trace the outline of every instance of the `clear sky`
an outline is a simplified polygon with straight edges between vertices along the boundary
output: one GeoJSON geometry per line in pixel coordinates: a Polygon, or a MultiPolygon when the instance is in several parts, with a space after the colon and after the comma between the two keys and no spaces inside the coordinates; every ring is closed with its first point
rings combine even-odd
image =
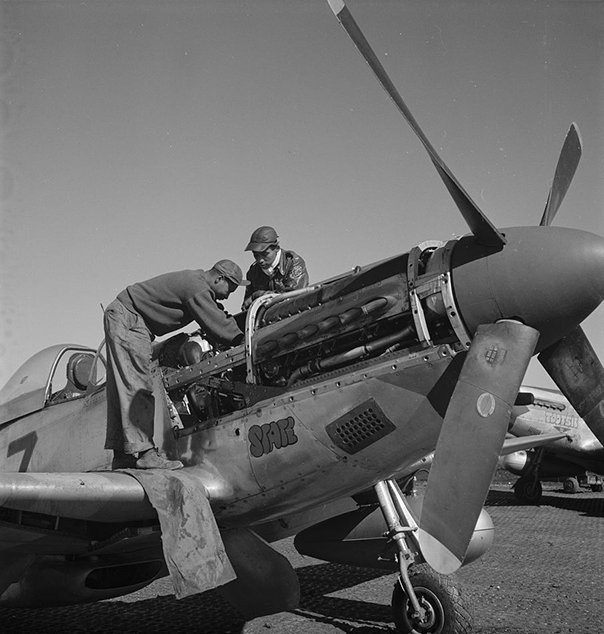
{"type": "MultiPolygon", "coordinates": [[[[305,257],[312,282],[409,249],[427,239],[447,240],[469,231],[424,151],[323,0],[233,0],[3,1],[0,6],[1,258],[0,384],[35,351],[56,343],[80,343],[96,348],[102,337],[102,310],[127,284],[182,268],[207,268],[225,256],[247,268],[252,260],[243,250],[255,226],[275,225],[284,245],[305,257]]],[[[464,0],[349,0],[350,9],[429,139],[473,198],[497,227],[538,224],[562,143],[571,121],[578,122],[585,149],[577,174],[555,223],[604,235],[604,3],[594,1],[464,0]]],[[[599,357],[604,358],[604,307],[584,324],[599,357]]],[[[526,381],[547,387],[554,385],[534,361],[526,381]]],[[[243,297],[240,290],[226,305],[236,313],[243,297]]]]}

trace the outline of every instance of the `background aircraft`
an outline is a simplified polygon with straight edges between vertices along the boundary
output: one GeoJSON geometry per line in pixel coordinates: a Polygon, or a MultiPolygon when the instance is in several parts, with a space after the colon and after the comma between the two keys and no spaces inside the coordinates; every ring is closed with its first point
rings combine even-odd
{"type": "MultiPolygon", "coordinates": [[[[518,499],[537,504],[542,496],[541,480],[565,478],[564,490],[571,493],[579,491],[579,483],[576,476],[583,476],[588,472],[604,475],[604,448],[567,400],[558,391],[525,386],[521,387],[521,394],[527,404],[514,406],[510,433],[517,437],[523,437],[536,434],[547,434],[556,431],[565,433],[565,438],[555,440],[539,448],[511,453],[501,459],[502,466],[515,475],[520,476],[513,488],[518,499]]],[[[601,479],[594,478],[593,491],[602,491],[601,479]]]]}
{"type": "MultiPolygon", "coordinates": [[[[488,546],[491,528],[482,521],[482,507],[507,430],[510,413],[529,362],[534,353],[598,436],[603,432],[596,382],[602,369],[579,325],[604,299],[604,240],[588,232],[551,226],[582,154],[577,126],[568,131],[540,226],[497,229],[468,195],[424,135],[343,3],[333,0],[332,9],[420,141],[471,231],[459,240],[425,242],[408,252],[359,268],[297,293],[259,299],[245,316],[246,344],[180,365],[178,340],[158,353],[157,402],[165,402],[164,388],[175,407],[158,407],[155,436],[162,450],[183,460],[186,468],[176,473],[109,472],[110,456],[101,449],[105,408],[102,354],[69,345],[42,351],[18,370],[2,391],[1,543],[6,564],[0,578],[5,605],[39,605],[98,599],[133,591],[166,571],[159,550],[159,533],[178,597],[217,585],[245,614],[256,614],[293,607],[298,599],[298,585],[290,565],[258,537],[268,525],[276,537],[290,527],[282,520],[336,505],[372,488],[392,541],[386,554],[401,573],[392,601],[399,631],[439,631],[445,622],[455,632],[466,631],[465,612],[452,607],[451,588],[426,568],[412,574],[423,561],[439,573],[450,574],[488,546]],[[432,451],[436,453],[420,512],[407,502],[391,478],[432,451]],[[470,446],[476,460],[466,460],[470,446]]],[[[299,545],[333,539],[333,527],[320,524],[298,534],[299,545]]],[[[363,519],[358,516],[338,519],[354,530],[363,519]]]]}

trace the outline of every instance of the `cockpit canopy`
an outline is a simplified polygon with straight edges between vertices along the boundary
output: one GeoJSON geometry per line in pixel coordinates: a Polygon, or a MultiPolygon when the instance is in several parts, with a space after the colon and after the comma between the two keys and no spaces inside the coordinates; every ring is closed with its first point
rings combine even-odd
{"type": "Polygon", "coordinates": [[[35,354],[17,370],[0,391],[0,424],[16,419],[39,410],[47,406],[81,397],[86,393],[89,385],[100,386],[104,380],[105,372],[105,363],[103,358],[92,349],[74,344],[59,344],[45,349],[35,354]]]}

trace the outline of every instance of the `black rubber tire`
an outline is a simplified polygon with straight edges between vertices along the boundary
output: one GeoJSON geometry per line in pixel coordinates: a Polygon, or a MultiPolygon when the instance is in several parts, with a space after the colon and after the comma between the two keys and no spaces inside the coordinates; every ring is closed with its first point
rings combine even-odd
{"type": "Polygon", "coordinates": [[[604,487],[603,488],[603,484],[599,483],[597,484],[595,484],[591,485],[591,488],[592,492],[602,492],[604,487]]]}
{"type": "Polygon", "coordinates": [[[468,607],[461,594],[457,577],[453,575],[441,575],[424,563],[413,567],[410,571],[410,579],[420,603],[427,610],[428,622],[420,623],[412,618],[413,608],[399,581],[395,585],[392,597],[392,606],[395,625],[399,634],[471,634],[473,626],[473,619],[468,607]]]}
{"type": "Polygon", "coordinates": [[[570,478],[566,478],[563,484],[563,489],[565,493],[570,494],[578,493],[580,490],[580,486],[577,478],[573,477],[568,477],[570,478]]]}
{"type": "Polygon", "coordinates": [[[524,502],[532,504],[538,504],[542,497],[543,491],[541,482],[537,479],[525,477],[521,477],[514,485],[514,493],[516,498],[524,502]]]}

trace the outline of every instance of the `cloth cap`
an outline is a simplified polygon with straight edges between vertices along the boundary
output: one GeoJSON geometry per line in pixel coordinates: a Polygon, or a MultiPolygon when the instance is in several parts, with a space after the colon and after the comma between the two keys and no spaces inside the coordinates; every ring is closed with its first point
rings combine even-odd
{"type": "Polygon", "coordinates": [[[212,268],[221,274],[226,278],[238,286],[246,286],[250,284],[249,280],[244,280],[241,268],[234,262],[228,259],[224,259],[217,262],[212,268]]]}
{"type": "Polygon", "coordinates": [[[278,236],[274,228],[269,226],[261,226],[252,233],[249,243],[245,249],[245,251],[265,251],[270,246],[278,244],[278,236]]]}

